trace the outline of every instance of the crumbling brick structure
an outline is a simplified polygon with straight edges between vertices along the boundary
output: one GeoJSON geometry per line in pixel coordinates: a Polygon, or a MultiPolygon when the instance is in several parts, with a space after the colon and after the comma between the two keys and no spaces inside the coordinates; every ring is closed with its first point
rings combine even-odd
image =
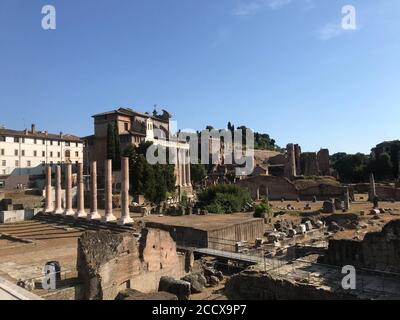
{"type": "Polygon", "coordinates": [[[86,232],[78,239],[78,251],[77,264],[78,276],[83,285],[77,292],[76,299],[103,300],[111,300],[116,298],[120,292],[126,289],[134,289],[145,293],[157,291],[160,278],[164,276],[170,276],[176,278],[182,278],[192,267],[185,265],[190,261],[194,261],[184,256],[191,253],[180,254],[176,250],[176,244],[168,232],[161,230],[144,228],[139,241],[130,233],[115,234],[108,231],[95,232],[91,231],[86,232]]]}

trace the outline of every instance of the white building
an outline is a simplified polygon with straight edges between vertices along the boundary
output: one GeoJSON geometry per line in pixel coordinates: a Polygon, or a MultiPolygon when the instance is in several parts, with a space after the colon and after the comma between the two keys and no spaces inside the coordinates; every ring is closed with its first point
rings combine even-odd
{"type": "Polygon", "coordinates": [[[83,162],[83,141],[78,137],[69,135],[57,134],[51,134],[46,131],[36,131],[35,125],[32,125],[31,130],[26,130],[20,131],[0,128],[0,175],[4,176],[11,175],[11,176],[34,175],[44,173],[44,164],[61,164],[67,162],[76,163],[83,162]]]}

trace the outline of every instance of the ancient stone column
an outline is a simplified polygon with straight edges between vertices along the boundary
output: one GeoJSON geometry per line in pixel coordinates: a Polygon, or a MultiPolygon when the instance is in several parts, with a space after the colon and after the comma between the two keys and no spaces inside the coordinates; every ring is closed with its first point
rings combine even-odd
{"type": "Polygon", "coordinates": [[[186,169],[187,177],[187,183],[190,187],[191,185],[191,176],[190,159],[190,155],[188,150],[187,153],[187,165],[186,169]]]}
{"type": "Polygon", "coordinates": [[[288,176],[291,177],[295,177],[296,175],[296,166],[295,151],[294,146],[293,144],[289,144],[287,145],[288,167],[288,176]]]}
{"type": "Polygon", "coordinates": [[[130,217],[129,208],[129,158],[124,156],[121,160],[121,217],[118,222],[118,224],[122,225],[130,223],[133,223],[133,219],[130,217]]]}
{"type": "Polygon", "coordinates": [[[57,214],[61,214],[64,212],[62,208],[62,197],[61,178],[61,166],[57,165],[56,168],[56,179],[55,196],[55,200],[56,204],[55,205],[55,209],[54,213],[57,214]]]}
{"type": "Polygon", "coordinates": [[[174,159],[175,163],[175,176],[176,180],[175,185],[178,186],[180,185],[179,176],[179,156],[178,149],[175,149],[175,155],[174,159]]]}
{"type": "Polygon", "coordinates": [[[77,188],[78,194],[77,193],[78,199],[78,209],[75,216],[78,218],[85,218],[87,217],[87,213],[85,212],[84,201],[84,190],[83,171],[83,163],[79,163],[78,166],[78,184],[77,188]]]}
{"type": "Polygon", "coordinates": [[[72,204],[72,167],[71,163],[67,163],[66,166],[66,177],[65,175],[66,183],[66,191],[65,189],[66,197],[65,204],[66,206],[64,214],[68,216],[74,215],[76,213],[73,211],[72,204]]]}
{"type": "Polygon", "coordinates": [[[106,160],[105,161],[105,215],[102,220],[105,222],[114,221],[116,220],[116,218],[113,214],[112,197],[112,160],[108,159],[106,160]]]}
{"type": "Polygon", "coordinates": [[[91,204],[90,208],[91,208],[90,212],[88,216],[88,219],[94,220],[101,219],[101,217],[99,213],[98,214],[97,199],[97,164],[96,160],[91,162],[90,173],[91,174],[90,181],[90,194],[91,204]]]}
{"type": "Polygon", "coordinates": [[[374,197],[376,197],[376,189],[374,177],[373,173],[371,173],[370,176],[370,185],[369,200],[372,201],[373,201],[374,197]]]}
{"type": "Polygon", "coordinates": [[[182,163],[182,169],[183,185],[185,186],[187,185],[186,176],[186,152],[183,148],[181,151],[182,163]]]}
{"type": "Polygon", "coordinates": [[[51,167],[52,166],[48,165],[46,167],[46,177],[45,196],[45,212],[53,212],[52,194],[51,177],[51,167]]]}
{"type": "Polygon", "coordinates": [[[347,211],[351,210],[350,209],[350,201],[349,188],[347,187],[345,187],[344,202],[344,209],[347,211]]]}

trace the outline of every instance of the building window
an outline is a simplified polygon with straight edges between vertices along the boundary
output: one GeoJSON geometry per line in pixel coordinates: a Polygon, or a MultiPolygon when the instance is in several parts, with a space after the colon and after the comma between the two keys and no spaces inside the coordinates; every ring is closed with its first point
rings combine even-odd
{"type": "Polygon", "coordinates": [[[4,166],[5,168],[6,164],[6,160],[2,160],[2,166],[4,166]]]}
{"type": "Polygon", "coordinates": [[[18,156],[18,150],[16,148],[14,151],[14,155],[17,156],[18,156]]]}
{"type": "Polygon", "coordinates": [[[60,146],[60,141],[58,141],[58,146],[60,146]]]}
{"type": "Polygon", "coordinates": [[[45,144],[45,140],[43,138],[42,143],[44,146],[45,144]]]}
{"type": "Polygon", "coordinates": [[[66,150],[65,153],[65,158],[70,158],[71,154],[70,156],[70,150],[66,150]]]}
{"type": "Polygon", "coordinates": [[[34,157],[37,157],[37,152],[36,149],[33,153],[34,157]]]}
{"type": "Polygon", "coordinates": [[[17,160],[15,160],[15,167],[19,167],[19,161],[17,160]]]}
{"type": "Polygon", "coordinates": [[[42,157],[45,157],[45,151],[42,151],[42,157]]]}
{"type": "Polygon", "coordinates": [[[79,152],[77,150],[75,153],[75,157],[79,157],[79,152]]]}
{"type": "Polygon", "coordinates": [[[79,147],[79,143],[76,143],[76,147],[79,147]]]}
{"type": "Polygon", "coordinates": [[[25,143],[25,138],[22,138],[22,143],[25,143]]]}
{"type": "Polygon", "coordinates": [[[28,160],[27,163],[27,167],[31,167],[31,161],[28,160]]]}
{"type": "Polygon", "coordinates": [[[53,152],[51,150],[50,155],[50,157],[53,157],[53,152]]]}
{"type": "Polygon", "coordinates": [[[6,141],[6,137],[4,136],[0,136],[0,142],[5,142],[6,141]]]}
{"type": "Polygon", "coordinates": [[[124,123],[125,132],[126,131],[130,130],[129,129],[129,124],[128,123],[124,123]]]}
{"type": "Polygon", "coordinates": [[[50,145],[52,146],[53,145],[53,141],[51,139],[50,141],[50,145]]]}
{"type": "Polygon", "coordinates": [[[19,138],[18,137],[14,137],[14,141],[15,143],[19,143],[19,138]]]}
{"type": "Polygon", "coordinates": [[[37,139],[35,137],[34,142],[34,144],[37,144],[37,139]]]}
{"type": "Polygon", "coordinates": [[[5,150],[3,149],[2,150],[1,148],[0,153],[3,157],[5,154],[5,150]]]}
{"type": "Polygon", "coordinates": [[[23,156],[25,156],[25,150],[21,150],[22,157],[23,156]]]}
{"type": "Polygon", "coordinates": [[[57,157],[60,158],[61,154],[60,152],[57,152],[57,157]]]}
{"type": "Polygon", "coordinates": [[[70,146],[70,142],[65,142],[65,146],[70,146]]]}

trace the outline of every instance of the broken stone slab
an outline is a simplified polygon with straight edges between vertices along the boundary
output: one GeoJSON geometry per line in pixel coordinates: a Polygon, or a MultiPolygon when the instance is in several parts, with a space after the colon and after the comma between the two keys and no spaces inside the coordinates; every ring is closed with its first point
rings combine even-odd
{"type": "Polygon", "coordinates": [[[160,279],[158,291],[163,291],[171,293],[177,296],[179,301],[180,300],[189,300],[189,299],[191,292],[191,285],[189,282],[181,280],[177,280],[171,277],[165,276],[164,276],[160,278],[160,279]]]}
{"type": "Polygon", "coordinates": [[[214,276],[210,276],[210,280],[209,282],[211,286],[215,286],[218,285],[220,281],[219,281],[218,277],[214,276]]]}
{"type": "Polygon", "coordinates": [[[207,279],[200,273],[195,273],[186,276],[180,279],[182,280],[190,283],[191,287],[191,293],[201,293],[204,289],[207,283],[207,279]]]}
{"type": "Polygon", "coordinates": [[[125,290],[120,292],[116,298],[115,300],[178,300],[177,296],[173,294],[166,292],[158,291],[160,292],[145,293],[132,289],[127,289],[125,290]]]}

